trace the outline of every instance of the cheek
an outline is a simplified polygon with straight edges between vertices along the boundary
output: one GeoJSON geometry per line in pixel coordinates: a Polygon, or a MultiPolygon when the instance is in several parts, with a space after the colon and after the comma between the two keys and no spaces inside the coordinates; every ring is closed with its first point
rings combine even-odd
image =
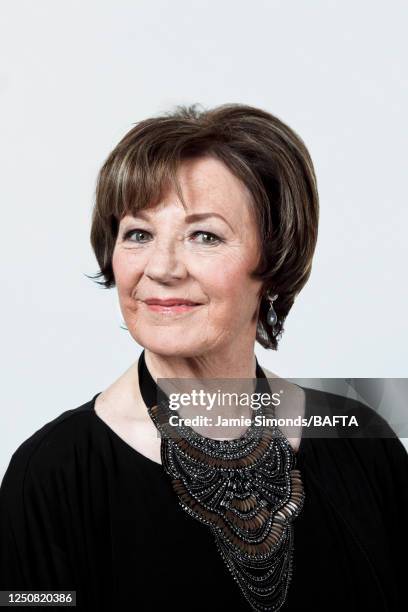
{"type": "Polygon", "coordinates": [[[118,292],[121,293],[125,292],[133,288],[140,275],[139,269],[126,254],[114,251],[112,258],[112,266],[118,292]]]}
{"type": "Polygon", "coordinates": [[[240,303],[247,298],[247,294],[254,294],[254,300],[257,286],[253,279],[249,276],[250,271],[247,260],[242,257],[230,255],[219,259],[197,268],[195,275],[199,280],[203,290],[207,293],[209,298],[215,301],[226,303],[239,300],[240,303]]]}

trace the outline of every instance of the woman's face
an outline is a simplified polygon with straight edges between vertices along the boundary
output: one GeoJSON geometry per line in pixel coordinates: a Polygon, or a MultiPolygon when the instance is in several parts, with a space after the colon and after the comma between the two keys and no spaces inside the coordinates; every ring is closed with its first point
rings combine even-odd
{"type": "Polygon", "coordinates": [[[173,188],[169,188],[157,206],[139,212],[136,217],[127,215],[121,220],[112,260],[121,311],[129,332],[138,344],[157,354],[184,357],[204,356],[215,351],[253,349],[258,315],[260,282],[250,278],[249,273],[256,266],[260,252],[256,224],[249,206],[250,194],[244,184],[220,161],[214,158],[207,157],[182,161],[178,175],[188,210],[184,209],[173,188]],[[150,305],[145,302],[153,299],[164,300],[173,298],[192,301],[195,305],[180,307],[165,307],[150,305]]]}

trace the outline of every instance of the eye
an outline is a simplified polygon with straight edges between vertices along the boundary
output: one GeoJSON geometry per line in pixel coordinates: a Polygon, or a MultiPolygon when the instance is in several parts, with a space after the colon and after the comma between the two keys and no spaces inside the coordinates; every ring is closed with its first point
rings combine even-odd
{"type": "MultiPolygon", "coordinates": [[[[146,230],[145,230],[139,228],[130,230],[124,233],[123,238],[124,241],[128,241],[136,243],[144,243],[150,240],[151,234],[146,230]],[[131,236],[135,234],[137,238],[131,240],[131,236]]],[[[193,238],[198,235],[202,235],[204,237],[200,244],[205,244],[209,245],[218,244],[222,242],[223,240],[215,234],[210,232],[200,230],[195,232],[191,235],[193,238]]]]}
{"type": "MultiPolygon", "coordinates": [[[[135,229],[127,231],[123,236],[123,241],[129,240],[131,235],[133,234],[142,235],[142,237],[151,234],[147,231],[142,229],[135,229]]],[[[139,242],[144,242],[147,240],[140,239],[132,240],[132,242],[139,242]]]]}
{"type": "Polygon", "coordinates": [[[207,244],[209,245],[221,243],[222,241],[223,240],[216,235],[210,232],[198,230],[192,234],[193,237],[197,235],[201,235],[206,237],[207,238],[202,241],[202,244],[207,244]]]}

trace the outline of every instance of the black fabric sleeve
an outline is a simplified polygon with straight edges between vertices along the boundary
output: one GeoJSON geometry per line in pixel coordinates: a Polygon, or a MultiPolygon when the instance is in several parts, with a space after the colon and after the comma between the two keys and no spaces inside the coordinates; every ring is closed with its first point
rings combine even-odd
{"type": "Polygon", "coordinates": [[[364,461],[372,464],[368,466],[372,481],[372,489],[376,496],[383,519],[385,537],[388,547],[388,553],[389,565],[387,574],[390,584],[390,597],[393,597],[392,610],[406,610],[406,568],[401,559],[405,558],[408,545],[408,453],[398,436],[385,419],[373,410],[364,408],[366,419],[364,430],[365,439],[363,439],[364,461]]]}
{"type": "Polygon", "coordinates": [[[396,594],[397,610],[405,610],[407,593],[406,565],[403,560],[406,556],[406,552],[408,548],[408,453],[399,438],[384,438],[380,440],[382,452],[377,454],[376,468],[380,488],[382,495],[382,506],[385,528],[387,532],[390,551],[391,566],[390,571],[394,576],[396,587],[396,594]]]}
{"type": "Polygon", "coordinates": [[[61,515],[59,504],[61,493],[56,487],[57,482],[53,477],[51,465],[46,465],[35,452],[30,441],[25,441],[12,456],[0,487],[0,590],[7,590],[59,590],[75,590],[75,579],[70,560],[64,546],[63,524],[59,519],[61,515]]]}

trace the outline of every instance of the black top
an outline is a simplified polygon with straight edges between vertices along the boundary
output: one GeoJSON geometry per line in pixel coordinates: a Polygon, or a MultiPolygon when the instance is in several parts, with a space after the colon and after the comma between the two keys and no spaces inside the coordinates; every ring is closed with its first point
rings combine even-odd
{"type": "MultiPolygon", "coordinates": [[[[188,515],[181,507],[163,467],[135,450],[113,431],[95,412],[94,405],[98,393],[82,406],[64,412],[42,427],[18,447],[12,457],[0,488],[0,590],[76,590],[77,610],[152,610],[249,611],[249,606],[219,555],[209,528],[188,515]]],[[[294,522],[295,545],[293,576],[283,611],[393,611],[405,609],[406,602],[403,587],[406,566],[408,501],[408,455],[403,445],[380,416],[360,402],[347,400],[357,417],[372,424],[375,430],[390,437],[349,438],[341,435],[330,439],[303,436],[297,456],[297,466],[302,474],[306,498],[301,514],[294,522]]],[[[344,397],[303,387],[306,394],[306,417],[319,412],[339,414],[344,410],[344,397]]],[[[156,400],[156,386],[144,362],[144,352],[139,362],[140,384],[144,396],[156,400]]],[[[265,376],[257,363],[257,377],[265,376]]]]}

